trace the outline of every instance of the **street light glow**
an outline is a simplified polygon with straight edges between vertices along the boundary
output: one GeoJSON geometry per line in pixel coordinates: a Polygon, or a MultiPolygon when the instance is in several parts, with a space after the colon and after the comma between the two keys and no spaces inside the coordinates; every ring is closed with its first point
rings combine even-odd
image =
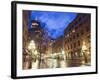
{"type": "Polygon", "coordinates": [[[66,51],[62,50],[62,54],[66,53],[64,52],[66,51]]]}
{"type": "Polygon", "coordinates": [[[85,42],[84,40],[83,43],[82,49],[83,51],[87,49],[85,42]]]}
{"type": "Polygon", "coordinates": [[[32,40],[31,40],[28,47],[29,50],[37,48],[35,46],[35,42],[32,40]]]}

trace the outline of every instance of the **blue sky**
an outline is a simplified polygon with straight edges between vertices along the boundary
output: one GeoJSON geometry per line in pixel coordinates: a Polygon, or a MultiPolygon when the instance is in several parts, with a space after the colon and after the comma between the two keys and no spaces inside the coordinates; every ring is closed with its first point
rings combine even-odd
{"type": "Polygon", "coordinates": [[[49,36],[50,37],[52,38],[55,39],[63,35],[64,34],[64,30],[68,25],[68,24],[74,20],[76,18],[77,14],[76,13],[62,12],[56,12],[42,11],[32,11],[31,13],[30,22],[35,19],[37,18],[41,23],[41,27],[44,28],[46,28],[47,32],[48,30],[49,36]]]}

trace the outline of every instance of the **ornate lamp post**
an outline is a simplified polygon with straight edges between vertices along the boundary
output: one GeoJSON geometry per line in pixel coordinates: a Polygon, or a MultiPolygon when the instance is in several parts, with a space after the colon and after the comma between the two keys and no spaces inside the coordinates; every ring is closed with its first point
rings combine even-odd
{"type": "Polygon", "coordinates": [[[30,51],[31,60],[32,64],[32,68],[39,68],[39,60],[40,56],[38,50],[37,50],[35,42],[32,40],[31,40],[29,44],[28,48],[30,51]]]}
{"type": "Polygon", "coordinates": [[[82,64],[88,63],[87,62],[87,49],[85,41],[83,41],[82,52],[81,53],[83,57],[82,64]]]}
{"type": "Polygon", "coordinates": [[[35,57],[36,61],[38,61],[36,65],[38,65],[37,68],[40,68],[40,64],[41,50],[41,42],[42,36],[41,32],[40,23],[38,19],[37,20],[37,16],[35,20],[32,20],[31,27],[32,28],[31,37],[30,46],[32,49],[31,50],[33,51],[31,51],[34,57],[35,57]],[[34,40],[34,41],[33,42],[33,40],[34,40]],[[33,54],[33,53],[34,53],[35,54],[33,54]]]}
{"type": "Polygon", "coordinates": [[[62,45],[63,43],[62,47],[61,56],[62,58],[61,63],[61,67],[66,67],[66,57],[65,53],[64,49],[65,51],[64,46],[64,34],[62,38],[63,38],[63,42],[62,45]]]}

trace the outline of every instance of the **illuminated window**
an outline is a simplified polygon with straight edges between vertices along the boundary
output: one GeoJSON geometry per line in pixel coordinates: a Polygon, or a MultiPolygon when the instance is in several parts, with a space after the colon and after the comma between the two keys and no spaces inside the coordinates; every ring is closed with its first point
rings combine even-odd
{"type": "Polygon", "coordinates": [[[34,27],[40,25],[37,23],[32,23],[33,28],[34,27]]]}
{"type": "Polygon", "coordinates": [[[69,37],[69,34],[66,35],[69,37]]]}
{"type": "Polygon", "coordinates": [[[75,31],[75,29],[71,31],[74,33],[75,31]]]}

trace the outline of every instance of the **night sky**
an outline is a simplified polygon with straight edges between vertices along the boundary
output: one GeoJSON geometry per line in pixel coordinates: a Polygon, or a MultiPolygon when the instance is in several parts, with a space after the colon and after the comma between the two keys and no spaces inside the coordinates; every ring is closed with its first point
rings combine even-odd
{"type": "MultiPolygon", "coordinates": [[[[30,21],[30,25],[31,23],[31,21],[37,19],[39,20],[41,24],[41,28],[45,28],[48,32],[49,33],[49,37],[53,38],[54,39],[59,38],[57,37],[63,36],[64,32],[64,30],[68,25],[70,23],[76,18],[77,14],[76,13],[62,12],[54,12],[40,11],[33,11],[31,12],[30,21]]],[[[31,28],[31,25],[30,26],[29,28],[31,28]]]]}

